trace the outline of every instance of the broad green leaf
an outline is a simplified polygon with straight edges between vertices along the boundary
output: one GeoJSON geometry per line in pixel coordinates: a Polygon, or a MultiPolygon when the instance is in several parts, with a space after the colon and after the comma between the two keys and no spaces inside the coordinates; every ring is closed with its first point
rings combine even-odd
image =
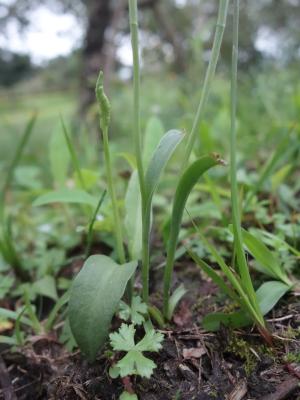
{"type": "Polygon", "coordinates": [[[56,288],[55,280],[53,276],[48,275],[33,283],[33,290],[38,294],[53,299],[55,302],[58,298],[56,288]]]}
{"type": "Polygon", "coordinates": [[[52,133],[49,145],[49,157],[52,175],[54,181],[59,187],[63,187],[66,180],[69,165],[70,161],[70,156],[63,133],[59,130],[57,130],[52,133]]]}
{"type": "Polygon", "coordinates": [[[158,185],[159,180],[160,176],[166,165],[168,161],[174,152],[177,146],[184,137],[183,133],[177,130],[170,130],[163,136],[155,150],[151,159],[147,170],[145,175],[145,179],[146,197],[149,207],[152,200],[152,197],[158,185]]]}
{"type": "Polygon", "coordinates": [[[262,241],[258,237],[253,235],[246,230],[242,229],[243,240],[246,247],[251,254],[261,265],[265,273],[270,276],[278,279],[289,285],[292,284],[291,283],[287,275],[282,269],[281,265],[279,261],[274,254],[274,252],[271,252],[262,241]]]}
{"type": "Polygon", "coordinates": [[[141,259],[142,241],[142,219],[141,202],[141,198],[139,182],[137,171],[133,171],[128,186],[125,198],[125,216],[124,223],[127,234],[128,240],[128,246],[130,255],[132,259],[141,259]]]}
{"type": "Polygon", "coordinates": [[[170,226],[170,231],[167,249],[167,259],[164,278],[164,315],[167,317],[169,305],[168,307],[170,285],[173,268],[175,254],[183,213],[186,202],[191,191],[201,176],[209,169],[221,163],[221,161],[217,155],[208,155],[200,158],[190,165],[185,171],[180,179],[176,189],[173,204],[170,226]]]}
{"type": "Polygon", "coordinates": [[[144,139],[143,154],[143,160],[145,168],[147,168],[151,159],[152,155],[156,148],[164,133],[164,128],[159,118],[155,116],[154,116],[149,119],[147,123],[146,128],[144,139]]]}
{"type": "Polygon", "coordinates": [[[281,282],[277,281],[271,281],[264,283],[260,286],[256,292],[256,294],[262,314],[265,315],[270,311],[271,311],[283,295],[287,293],[291,289],[292,285],[287,285],[281,282]]]}
{"type": "Polygon", "coordinates": [[[128,281],[133,274],[137,266],[137,262],[132,262],[122,265],[116,264],[113,260],[106,256],[102,255],[96,255],[88,258],[83,267],[73,282],[70,295],[69,308],[69,317],[71,329],[77,344],[90,361],[94,360],[97,352],[104,343],[107,337],[112,317],[117,309],[120,301],[123,295],[128,281]]]}
{"type": "Polygon", "coordinates": [[[33,202],[33,206],[38,206],[56,203],[68,203],[87,204],[93,207],[97,207],[97,199],[89,194],[83,190],[77,189],[59,189],[61,190],[52,191],[44,194],[40,196],[33,202]]]}

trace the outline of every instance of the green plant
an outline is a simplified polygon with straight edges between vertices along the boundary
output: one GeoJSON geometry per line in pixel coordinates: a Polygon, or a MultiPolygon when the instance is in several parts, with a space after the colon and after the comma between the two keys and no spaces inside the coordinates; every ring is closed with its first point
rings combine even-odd
{"type": "Polygon", "coordinates": [[[152,360],[143,355],[143,352],[158,352],[162,347],[163,335],[153,329],[148,330],[143,338],[139,342],[135,343],[135,336],[136,330],[133,324],[130,325],[122,324],[118,332],[111,333],[109,336],[111,345],[114,351],[119,351],[126,352],[126,355],[113,366],[110,369],[109,373],[112,378],[129,376],[132,375],[138,375],[142,377],[150,378],[156,365],[152,360]]]}
{"type": "Polygon", "coordinates": [[[12,223],[11,219],[7,214],[5,208],[5,197],[14,177],[14,173],[32,133],[37,119],[37,115],[35,112],[28,122],[18,144],[13,158],[10,164],[9,164],[5,179],[1,189],[0,196],[0,251],[3,258],[10,266],[13,270],[17,278],[18,278],[22,281],[28,281],[30,277],[28,273],[24,268],[22,261],[15,246],[12,230],[12,223]]]}
{"type": "Polygon", "coordinates": [[[101,255],[95,255],[88,258],[80,272],[73,282],[70,295],[69,306],[69,315],[70,325],[74,336],[77,343],[81,349],[91,361],[95,360],[97,352],[104,343],[107,337],[111,320],[117,308],[124,293],[127,284],[134,272],[137,266],[137,262],[132,262],[121,265],[116,264],[113,260],[108,257],[101,255]]]}
{"type": "MultiPolygon", "coordinates": [[[[159,310],[149,304],[150,235],[152,220],[152,201],[162,173],[175,150],[184,137],[182,132],[172,129],[162,136],[152,155],[147,147],[152,147],[153,139],[146,141],[146,147],[143,153],[140,123],[140,70],[138,48],[138,35],[137,0],[129,0],[129,13],[132,49],[133,55],[133,139],[135,151],[135,161],[125,155],[132,165],[136,165],[137,170],[133,172],[126,198],[126,206],[127,215],[125,221],[126,227],[129,234],[129,252],[131,256],[139,257],[141,248],[142,270],[142,296],[144,301],[149,307],[149,311],[159,324],[165,323],[159,310]],[[132,223],[130,219],[141,217],[142,223],[141,229],[142,233],[141,247],[139,244],[140,225],[132,223]],[[128,201],[133,200],[135,209],[133,213],[128,201]]],[[[124,291],[124,285],[132,275],[136,267],[136,262],[130,263],[130,272],[125,273],[126,277],[120,274],[121,268],[115,268],[113,286],[111,285],[109,271],[114,262],[108,257],[96,258],[90,256],[82,270],[74,281],[71,292],[70,303],[70,324],[75,338],[80,347],[88,356],[91,360],[95,358],[96,352],[103,344],[112,317],[124,291]],[[101,324],[102,329],[97,336],[93,334],[97,324],[101,324]],[[109,274],[100,280],[100,275],[104,273],[109,274]],[[95,301],[91,297],[91,289],[94,293],[95,301]],[[117,295],[109,296],[112,290],[117,295]],[[86,329],[86,325],[90,325],[90,329],[86,329]],[[99,280],[95,277],[99,274],[99,280]]],[[[170,285],[176,245],[184,207],[188,194],[202,173],[220,162],[218,156],[206,156],[193,163],[184,176],[184,182],[180,181],[176,195],[179,199],[174,205],[174,212],[172,216],[171,234],[165,278],[164,313],[166,318],[170,318],[179,300],[185,292],[184,288],[179,288],[169,297],[170,285]],[[181,195],[182,189],[186,192],[181,195]]],[[[100,107],[100,124],[103,135],[103,141],[109,193],[112,200],[119,258],[123,247],[122,232],[122,227],[118,212],[112,176],[108,138],[108,129],[110,117],[110,105],[104,93],[102,72],[100,73],[96,87],[97,100],[100,107]]],[[[219,13],[211,60],[208,67],[199,107],[190,139],[187,144],[183,165],[187,162],[192,150],[196,130],[199,125],[214,74],[219,53],[228,7],[228,0],[220,0],[219,13]]]]}
{"type": "Polygon", "coordinates": [[[234,302],[238,304],[241,310],[230,314],[220,313],[211,314],[205,317],[203,323],[207,329],[217,330],[221,323],[235,327],[244,326],[254,321],[265,340],[270,343],[271,339],[264,320],[263,316],[272,309],[278,301],[293,285],[272,253],[266,247],[263,243],[249,233],[241,228],[239,204],[239,196],[237,182],[236,151],[236,116],[237,94],[237,72],[238,50],[238,35],[239,1],[235,0],[234,5],[232,61],[231,86],[231,123],[230,146],[230,156],[231,160],[230,169],[232,215],[233,223],[232,229],[234,238],[234,253],[237,265],[235,269],[230,268],[216,249],[198,229],[198,233],[202,241],[213,256],[227,280],[223,279],[215,270],[189,249],[190,254],[194,260],[210,277],[234,302]],[[271,281],[265,283],[255,292],[250,275],[243,246],[244,242],[251,255],[260,262],[265,273],[281,281],[271,281]]]}

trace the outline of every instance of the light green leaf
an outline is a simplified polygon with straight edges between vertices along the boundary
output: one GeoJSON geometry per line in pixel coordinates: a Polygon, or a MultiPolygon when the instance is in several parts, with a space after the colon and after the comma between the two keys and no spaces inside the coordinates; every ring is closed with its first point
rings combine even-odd
{"type": "Polygon", "coordinates": [[[137,262],[132,262],[122,265],[116,264],[113,260],[106,256],[102,255],[96,255],[88,258],[83,267],[73,282],[70,295],[69,310],[69,317],[71,329],[76,341],[83,353],[87,354],[88,360],[94,361],[97,352],[104,343],[108,335],[111,320],[116,310],[123,295],[128,281],[133,274],[137,266],[137,262]]]}
{"type": "Polygon", "coordinates": [[[56,203],[68,203],[87,204],[93,206],[91,207],[96,207],[97,203],[97,199],[89,194],[83,190],[77,189],[60,189],[60,190],[48,192],[40,196],[33,202],[33,206],[38,206],[51,204],[56,203]]]}
{"type": "Polygon", "coordinates": [[[163,335],[153,329],[150,329],[139,343],[135,344],[134,338],[135,332],[134,325],[130,325],[122,324],[118,332],[110,334],[111,344],[114,350],[129,352],[111,369],[110,373],[115,377],[119,375],[123,377],[130,375],[138,375],[149,378],[152,374],[153,370],[156,366],[154,362],[146,357],[141,353],[144,351],[151,351],[156,352],[162,347],[161,343],[163,340],[163,335]]]}
{"type": "Polygon", "coordinates": [[[163,136],[155,150],[151,159],[147,170],[145,175],[145,179],[146,197],[149,207],[152,200],[153,195],[158,185],[159,180],[160,176],[166,165],[168,161],[174,152],[178,144],[180,143],[184,136],[183,133],[177,130],[170,130],[163,136]]]}
{"type": "Polygon", "coordinates": [[[138,398],[136,394],[131,394],[126,391],[124,391],[121,395],[119,399],[120,400],[138,400],[138,398]]]}
{"type": "Polygon", "coordinates": [[[56,288],[55,280],[53,276],[48,275],[33,283],[33,289],[35,293],[53,299],[55,302],[58,298],[56,288]]]}
{"type": "Polygon", "coordinates": [[[128,354],[117,363],[117,367],[119,368],[119,376],[123,377],[130,375],[138,375],[142,377],[150,378],[153,372],[153,370],[156,366],[154,362],[150,359],[146,357],[140,352],[135,350],[132,350],[127,353],[128,354]]]}
{"type": "Polygon", "coordinates": [[[168,311],[168,317],[169,321],[171,319],[175,309],[182,297],[186,294],[187,290],[185,288],[183,284],[181,284],[176,288],[170,297],[168,311]]]}
{"type": "Polygon", "coordinates": [[[49,145],[49,157],[51,169],[52,174],[54,182],[58,184],[61,188],[63,186],[66,180],[68,168],[70,161],[70,157],[67,145],[63,133],[59,130],[57,130],[52,133],[49,145]]]}
{"type": "Polygon", "coordinates": [[[126,321],[130,320],[134,325],[138,325],[142,324],[145,320],[145,317],[144,317],[147,313],[148,308],[145,302],[144,304],[139,296],[133,296],[131,304],[131,306],[129,306],[125,303],[121,301],[120,306],[119,317],[126,321]]]}
{"type": "Polygon", "coordinates": [[[144,143],[143,150],[143,160],[145,168],[147,168],[151,159],[152,155],[156,148],[164,133],[164,128],[159,118],[155,116],[152,116],[148,121],[146,127],[144,143]]]}
{"type": "Polygon", "coordinates": [[[136,343],[135,349],[141,351],[141,352],[145,351],[156,352],[162,348],[163,335],[159,332],[157,332],[153,329],[152,329],[148,331],[147,332],[143,339],[137,344],[136,343]]]}
{"type": "Polygon", "coordinates": [[[277,281],[271,281],[264,283],[260,286],[256,292],[256,294],[262,314],[265,315],[270,311],[271,311],[283,295],[287,293],[291,289],[292,285],[287,285],[281,282],[277,281]]]}
{"type": "Polygon", "coordinates": [[[268,275],[272,277],[280,280],[289,285],[292,284],[291,283],[287,275],[283,270],[279,261],[276,257],[274,253],[270,251],[262,241],[258,237],[253,235],[249,232],[243,229],[242,230],[243,240],[248,250],[255,259],[255,260],[259,262],[263,268],[263,271],[268,275]]]}
{"type": "Polygon", "coordinates": [[[114,350],[119,351],[130,351],[135,346],[134,337],[136,330],[133,324],[130,325],[122,324],[118,331],[114,332],[109,335],[111,344],[114,350]]]}
{"type": "Polygon", "coordinates": [[[132,174],[129,182],[125,198],[125,218],[124,223],[127,234],[128,240],[128,246],[131,258],[134,259],[141,259],[142,241],[142,222],[141,199],[140,188],[138,176],[136,169],[132,174]]]}

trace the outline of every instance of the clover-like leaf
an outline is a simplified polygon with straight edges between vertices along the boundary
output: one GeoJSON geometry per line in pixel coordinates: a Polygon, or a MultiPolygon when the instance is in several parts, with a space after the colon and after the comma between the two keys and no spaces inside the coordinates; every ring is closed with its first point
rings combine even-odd
{"type": "Polygon", "coordinates": [[[134,296],[132,300],[131,306],[128,306],[125,302],[121,301],[119,314],[120,318],[124,320],[124,321],[128,321],[130,320],[133,324],[137,325],[141,325],[145,320],[144,316],[147,312],[147,304],[143,303],[140,297],[141,296],[134,296]]]}
{"type": "Polygon", "coordinates": [[[153,361],[143,355],[143,351],[153,351],[157,352],[162,347],[161,343],[163,340],[163,335],[153,330],[148,331],[142,340],[136,344],[134,340],[135,331],[134,325],[130,325],[122,324],[118,332],[110,334],[110,338],[111,344],[114,350],[122,351],[126,351],[127,353],[115,366],[110,369],[110,373],[111,377],[115,377],[119,376],[124,377],[130,375],[137,375],[148,378],[151,376],[156,365],[153,361]]]}

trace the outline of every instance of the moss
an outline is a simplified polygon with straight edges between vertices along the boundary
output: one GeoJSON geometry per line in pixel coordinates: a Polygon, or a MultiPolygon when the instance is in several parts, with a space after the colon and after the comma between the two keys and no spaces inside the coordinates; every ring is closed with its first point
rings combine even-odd
{"type": "Polygon", "coordinates": [[[300,353],[298,352],[293,353],[295,352],[291,352],[287,353],[284,357],[284,362],[289,363],[300,363],[300,353]]]}
{"type": "Polygon", "coordinates": [[[241,359],[245,361],[244,368],[246,375],[248,376],[253,372],[255,368],[257,363],[257,359],[253,353],[251,352],[249,344],[244,340],[241,338],[237,337],[237,335],[232,332],[229,337],[226,349],[226,352],[229,352],[233,354],[241,359]]]}

